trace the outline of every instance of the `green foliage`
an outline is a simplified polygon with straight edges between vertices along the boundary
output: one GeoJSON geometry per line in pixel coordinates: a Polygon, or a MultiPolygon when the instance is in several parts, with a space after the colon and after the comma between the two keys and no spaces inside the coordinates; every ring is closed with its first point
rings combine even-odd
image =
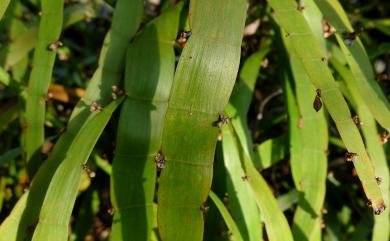
{"type": "Polygon", "coordinates": [[[270,0],[266,2],[237,0],[228,1],[216,0],[150,0],[14,1],[2,0],[0,7],[0,241],[104,240],[119,241],[260,241],[326,241],[357,240],[388,241],[390,232],[389,190],[390,181],[388,169],[390,128],[388,47],[389,21],[384,3],[342,2],[335,0],[270,0]]]}

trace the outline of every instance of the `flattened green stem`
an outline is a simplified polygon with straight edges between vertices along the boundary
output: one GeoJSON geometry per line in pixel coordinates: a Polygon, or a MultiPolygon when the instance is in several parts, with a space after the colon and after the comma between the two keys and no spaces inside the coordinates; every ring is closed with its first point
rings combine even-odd
{"type": "MultiPolygon", "coordinates": [[[[269,0],[270,5],[274,10],[279,23],[286,31],[294,49],[302,62],[306,72],[316,89],[321,89],[321,98],[335,123],[338,130],[349,152],[358,154],[353,162],[366,194],[367,198],[371,200],[375,211],[381,210],[384,206],[383,198],[380,190],[375,180],[375,175],[373,167],[364,145],[358,129],[353,121],[347,104],[338,88],[328,67],[325,55],[321,50],[320,46],[302,14],[297,8],[297,3],[293,0],[269,0]]],[[[313,105],[310,101],[307,105],[313,105]]],[[[316,94],[313,93],[313,100],[316,94]]]]}
{"type": "MultiPolygon", "coordinates": [[[[357,83],[351,71],[347,67],[343,65],[335,58],[331,58],[330,62],[341,76],[346,84],[351,97],[351,101],[354,105],[361,123],[361,127],[365,140],[366,145],[374,164],[376,176],[380,178],[381,182],[379,185],[384,195],[384,200],[387,205],[389,202],[389,171],[383,146],[380,142],[379,134],[377,128],[376,123],[372,115],[369,111],[362,97],[357,90],[357,83]]],[[[387,208],[381,216],[375,216],[375,220],[373,232],[372,241],[385,241],[389,240],[390,230],[390,212],[387,208]]]]}
{"type": "Polygon", "coordinates": [[[89,111],[89,106],[95,101],[103,106],[111,100],[111,89],[113,85],[118,86],[123,74],[124,70],[126,50],[129,42],[137,30],[141,22],[143,11],[143,0],[117,0],[112,21],[106,53],[102,54],[106,57],[99,59],[99,68],[95,73],[93,77],[94,81],[92,81],[84,96],[75,108],[70,119],[71,120],[80,114],[83,115],[88,115],[89,111]]]}
{"type": "Polygon", "coordinates": [[[357,90],[362,97],[364,102],[374,117],[379,123],[383,127],[388,130],[390,130],[390,106],[388,98],[383,93],[380,87],[376,81],[374,72],[372,66],[365,49],[358,36],[351,44],[346,45],[344,34],[353,32],[354,30],[351,25],[346,14],[341,5],[337,0],[315,0],[318,6],[329,23],[336,28],[336,38],[346,59],[356,81],[357,90]]]}
{"type": "Polygon", "coordinates": [[[240,144],[241,140],[237,138],[237,133],[235,133],[231,125],[229,126],[230,131],[225,134],[224,138],[232,138],[236,143],[236,147],[241,154],[241,160],[243,164],[245,170],[246,176],[245,182],[249,185],[252,191],[253,196],[261,213],[265,226],[267,233],[268,239],[271,241],[277,241],[281,240],[288,241],[294,241],[287,221],[276,200],[268,186],[266,182],[253,165],[253,161],[248,157],[241,147],[242,143],[240,144]]]}
{"type": "Polygon", "coordinates": [[[39,167],[41,159],[41,147],[44,141],[45,102],[45,98],[51,79],[56,53],[56,48],[59,43],[59,39],[62,27],[63,15],[63,0],[51,1],[53,0],[42,0],[41,3],[42,8],[41,10],[42,14],[38,32],[38,42],[34,53],[33,66],[30,77],[28,87],[28,95],[26,109],[26,118],[27,122],[25,147],[28,166],[27,168],[30,178],[32,178],[39,167]]]}
{"type": "Polygon", "coordinates": [[[255,201],[253,200],[252,191],[245,181],[246,175],[241,163],[240,154],[230,132],[230,128],[227,126],[222,127],[222,134],[223,138],[222,143],[224,162],[227,174],[227,188],[229,200],[229,208],[234,219],[244,240],[251,240],[249,241],[261,240],[262,237],[261,228],[262,230],[260,216],[255,201]]]}
{"type": "Polygon", "coordinates": [[[124,97],[120,97],[101,110],[92,113],[75,137],[68,150],[65,158],[58,167],[55,172],[49,186],[45,196],[39,216],[38,222],[33,236],[32,241],[64,241],[68,240],[68,227],[70,220],[71,214],[77,195],[83,172],[85,172],[85,165],[95,145],[114,111],[119,105],[123,101],[124,97]]]}
{"type": "MultiPolygon", "coordinates": [[[[325,196],[326,182],[327,160],[326,153],[328,141],[328,135],[327,122],[322,110],[317,112],[310,103],[313,101],[313,95],[316,91],[305,71],[302,63],[292,47],[288,37],[284,34],[283,38],[285,47],[288,52],[292,75],[295,83],[295,87],[297,103],[300,111],[300,117],[299,122],[294,124],[299,125],[297,132],[302,141],[300,148],[301,153],[301,157],[299,161],[291,165],[291,169],[298,168],[300,174],[299,179],[294,181],[299,184],[297,188],[300,193],[299,197],[298,206],[294,215],[294,223],[292,229],[295,240],[310,241],[321,240],[321,229],[322,209],[325,196]]],[[[305,9],[303,13],[317,39],[325,46],[322,35],[322,16],[313,2],[304,0],[300,3],[305,5],[305,9]]]]}
{"type": "Polygon", "coordinates": [[[225,222],[228,227],[229,230],[232,234],[234,238],[234,240],[239,241],[244,241],[236,224],[234,220],[227,209],[224,205],[223,203],[213,191],[210,191],[209,196],[216,206],[217,207],[225,222]]]}
{"type": "Polygon", "coordinates": [[[163,241],[175,241],[179,240],[194,241],[200,241],[203,237],[203,215],[201,209],[202,204],[206,201],[211,184],[213,167],[213,160],[218,131],[216,124],[219,114],[223,112],[233,87],[239,66],[240,51],[246,12],[246,3],[241,0],[233,0],[228,2],[221,0],[210,1],[206,0],[198,0],[190,2],[190,22],[192,33],[182,53],[176,72],[164,125],[162,151],[165,158],[165,167],[162,171],[159,181],[158,200],[158,219],[160,235],[163,241]]]}
{"type": "MultiPolygon", "coordinates": [[[[228,175],[227,180],[227,188],[229,196],[230,210],[237,224],[241,234],[244,240],[260,240],[262,237],[260,216],[255,202],[252,197],[251,191],[244,181],[245,177],[245,173],[242,167],[239,153],[231,137],[229,139],[229,127],[225,126],[222,129],[222,145],[224,160],[224,164],[228,175]],[[228,138],[223,138],[225,132],[228,138]]],[[[236,130],[245,141],[243,145],[244,150],[249,155],[254,156],[251,147],[253,144],[250,135],[246,116],[249,108],[260,67],[261,61],[269,51],[269,48],[265,48],[249,56],[243,66],[239,74],[240,82],[235,84],[229,103],[225,111],[236,130]]]]}
{"type": "Polygon", "coordinates": [[[10,0],[0,0],[0,20],[1,20],[3,16],[7,9],[10,2],[10,0]]]}
{"type": "Polygon", "coordinates": [[[115,241],[135,240],[140,241],[149,241],[152,233],[154,216],[153,210],[156,176],[156,169],[155,158],[161,147],[164,119],[168,104],[168,100],[174,76],[175,60],[174,46],[179,24],[179,17],[183,4],[179,4],[173,9],[169,10],[149,23],[140,35],[129,45],[127,52],[125,86],[125,91],[128,97],[122,107],[119,122],[115,156],[112,167],[111,196],[113,205],[116,211],[113,219],[112,232],[110,240],[115,241]]]}

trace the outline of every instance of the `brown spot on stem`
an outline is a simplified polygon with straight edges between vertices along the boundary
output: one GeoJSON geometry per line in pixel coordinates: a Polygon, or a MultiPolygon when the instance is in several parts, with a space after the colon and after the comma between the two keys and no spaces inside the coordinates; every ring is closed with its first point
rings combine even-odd
{"type": "Polygon", "coordinates": [[[316,90],[316,95],[313,103],[313,107],[316,111],[317,113],[322,107],[321,94],[321,90],[319,89],[316,90]]]}
{"type": "Polygon", "coordinates": [[[357,153],[347,152],[345,155],[345,160],[348,161],[354,161],[358,155],[357,153]]]}
{"type": "Polygon", "coordinates": [[[57,40],[53,42],[48,45],[47,49],[51,51],[55,51],[56,50],[60,47],[64,45],[63,44],[61,41],[57,40]]]}

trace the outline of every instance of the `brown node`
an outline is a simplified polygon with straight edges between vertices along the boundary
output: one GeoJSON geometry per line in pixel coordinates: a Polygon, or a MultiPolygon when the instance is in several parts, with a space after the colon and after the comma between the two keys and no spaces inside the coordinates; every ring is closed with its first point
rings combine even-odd
{"type": "Polygon", "coordinates": [[[216,123],[216,124],[218,128],[222,128],[224,124],[228,123],[229,121],[229,117],[223,114],[224,113],[219,113],[219,118],[217,122],[216,123]]]}
{"type": "Polygon", "coordinates": [[[45,94],[44,93],[43,98],[46,102],[52,98],[53,98],[53,93],[49,92],[45,94]]]}
{"type": "Polygon", "coordinates": [[[246,175],[241,177],[243,181],[246,181],[250,180],[250,177],[246,175]]]}
{"type": "Polygon", "coordinates": [[[381,204],[381,205],[376,208],[375,207],[374,213],[375,215],[379,215],[383,213],[385,211],[386,207],[384,204],[381,204]]]}
{"type": "Polygon", "coordinates": [[[180,46],[181,48],[185,48],[184,47],[188,39],[192,34],[192,32],[190,31],[181,31],[176,41],[180,46]]]}
{"type": "Polygon", "coordinates": [[[299,0],[297,3],[297,10],[302,12],[305,8],[305,7],[299,0]]]}
{"type": "Polygon", "coordinates": [[[38,223],[38,221],[35,221],[35,222],[28,226],[27,227],[27,231],[32,234],[32,232],[33,234],[38,223]]]}
{"type": "Polygon", "coordinates": [[[112,92],[112,97],[114,100],[118,98],[118,96],[122,96],[124,93],[124,91],[117,86],[115,85],[114,84],[111,88],[112,92]]]}
{"type": "Polygon", "coordinates": [[[47,49],[51,51],[54,51],[58,49],[58,48],[63,46],[63,43],[61,41],[57,40],[53,42],[48,45],[47,49]]]}
{"type": "Polygon", "coordinates": [[[326,227],[325,223],[323,219],[320,219],[320,225],[321,229],[324,229],[326,227]]]}
{"type": "Polygon", "coordinates": [[[330,37],[332,35],[336,32],[336,29],[332,26],[330,25],[328,21],[324,20],[323,23],[323,37],[326,38],[330,37]]]}
{"type": "Polygon", "coordinates": [[[94,100],[90,106],[90,111],[93,112],[100,111],[102,108],[102,106],[95,101],[94,100]]]}
{"type": "Polygon", "coordinates": [[[378,176],[376,177],[375,178],[375,179],[378,185],[380,185],[382,182],[382,178],[378,176]]]}
{"type": "Polygon", "coordinates": [[[155,160],[155,161],[157,168],[161,170],[161,169],[165,168],[165,159],[164,155],[160,152],[157,152],[154,158],[155,160]]]}
{"type": "Polygon", "coordinates": [[[371,199],[368,199],[367,203],[366,201],[366,205],[368,208],[372,208],[372,203],[371,199]]]}
{"type": "Polygon", "coordinates": [[[344,43],[349,46],[353,44],[358,36],[362,31],[362,29],[357,30],[352,32],[345,32],[343,33],[344,37],[344,43]]]}
{"type": "Polygon", "coordinates": [[[96,175],[96,173],[91,170],[88,166],[89,165],[83,164],[82,165],[82,169],[87,173],[90,178],[94,178],[96,175]]]}
{"type": "Polygon", "coordinates": [[[209,210],[209,205],[208,207],[205,203],[201,205],[200,208],[201,212],[204,214],[206,214],[209,210]]]}
{"type": "Polygon", "coordinates": [[[377,76],[377,80],[380,81],[386,81],[390,80],[389,76],[386,74],[381,74],[377,76]]]}
{"type": "Polygon", "coordinates": [[[388,142],[388,139],[390,135],[388,131],[386,131],[380,135],[380,140],[382,144],[384,144],[388,142]]]}
{"type": "Polygon", "coordinates": [[[113,207],[112,207],[108,209],[107,212],[109,215],[113,216],[115,213],[116,209],[113,207]]]}
{"type": "Polygon", "coordinates": [[[352,119],[356,126],[359,127],[363,124],[360,120],[360,118],[356,115],[352,117],[352,119]]]}
{"type": "Polygon", "coordinates": [[[347,152],[346,152],[345,156],[345,160],[348,161],[354,161],[358,155],[357,153],[347,152]]]}

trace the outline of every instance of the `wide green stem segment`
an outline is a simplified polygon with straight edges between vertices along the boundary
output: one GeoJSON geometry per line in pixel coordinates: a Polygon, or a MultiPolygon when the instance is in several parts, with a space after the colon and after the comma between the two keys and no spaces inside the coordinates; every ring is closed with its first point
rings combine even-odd
{"type": "Polygon", "coordinates": [[[314,0],[322,12],[325,18],[336,30],[336,38],[347,61],[356,82],[356,86],[359,93],[362,97],[367,107],[374,117],[385,129],[390,130],[390,106],[388,98],[384,94],[375,79],[375,75],[372,66],[365,49],[358,36],[351,44],[346,44],[344,35],[355,31],[348,19],[348,17],[338,0],[314,0]]]}
{"type": "Polygon", "coordinates": [[[190,2],[190,23],[192,34],[185,47],[179,61],[175,76],[163,133],[162,154],[165,158],[165,165],[160,176],[158,196],[158,218],[160,235],[163,241],[175,241],[179,240],[194,241],[200,241],[203,237],[203,215],[201,208],[207,197],[211,185],[214,153],[217,139],[218,129],[216,124],[227,103],[235,81],[239,65],[240,50],[246,13],[246,1],[238,0],[227,1],[219,0],[212,1],[206,0],[198,0],[190,2]]]}
{"type": "Polygon", "coordinates": [[[168,101],[174,76],[175,60],[174,46],[179,24],[179,17],[183,4],[179,4],[173,9],[169,10],[151,22],[145,29],[129,46],[127,53],[125,81],[125,91],[128,97],[122,106],[117,135],[117,146],[112,167],[112,177],[111,188],[113,205],[116,211],[113,220],[111,239],[113,241],[122,240],[149,241],[153,225],[153,203],[157,170],[154,158],[161,148],[162,134],[165,115],[168,105],[168,101]]]}
{"type": "Polygon", "coordinates": [[[54,64],[56,53],[55,51],[59,44],[58,40],[61,32],[63,19],[63,0],[41,0],[41,19],[38,34],[38,43],[34,53],[33,64],[28,86],[28,95],[26,109],[27,128],[26,131],[26,146],[25,146],[28,164],[28,171],[31,178],[34,175],[40,164],[40,149],[44,142],[45,101],[45,97],[52,77],[52,71],[54,64]]]}
{"type": "MultiPolygon", "coordinates": [[[[311,30],[296,2],[293,0],[269,0],[270,5],[274,10],[279,23],[285,30],[298,56],[302,62],[306,72],[316,89],[321,90],[321,98],[335,123],[338,130],[349,152],[358,154],[353,162],[367,197],[372,203],[373,209],[377,212],[383,209],[384,205],[382,194],[375,180],[375,175],[372,163],[366,150],[358,129],[353,121],[347,104],[337,86],[334,80],[331,72],[327,65],[326,56],[321,49],[318,41],[311,30]]],[[[316,93],[313,93],[313,100],[314,100],[316,93]]],[[[307,105],[313,105],[310,101],[307,105]]]]}

